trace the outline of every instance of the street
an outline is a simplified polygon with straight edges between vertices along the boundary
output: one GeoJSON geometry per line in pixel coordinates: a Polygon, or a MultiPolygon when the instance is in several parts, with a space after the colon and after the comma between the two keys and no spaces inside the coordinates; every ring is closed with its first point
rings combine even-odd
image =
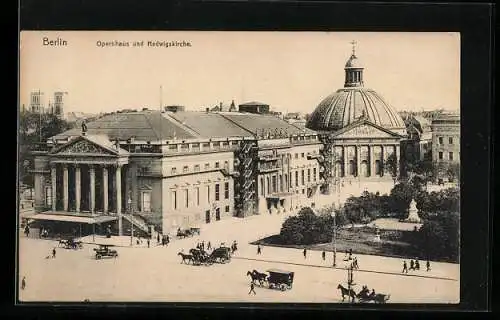
{"type": "MultiPolygon", "coordinates": [[[[93,244],[85,244],[82,250],[57,249],[56,259],[44,259],[58,243],[50,240],[28,239],[20,235],[20,244],[19,278],[26,276],[26,289],[20,292],[20,301],[100,301],[129,302],[133,301],[150,302],[341,302],[341,296],[337,286],[341,282],[345,287],[347,275],[343,252],[337,255],[337,269],[331,269],[332,253],[327,253],[327,261],[322,261],[320,251],[309,251],[305,260],[300,249],[263,247],[261,256],[256,254],[256,247],[248,243],[278,231],[285,215],[253,216],[246,219],[233,218],[202,226],[201,236],[172,241],[168,247],[157,246],[155,238],[151,243],[151,249],[145,245],[129,247],[130,238],[114,239],[117,243],[122,242],[127,247],[116,247],[120,257],[100,260],[94,260],[93,244]],[[223,242],[229,246],[233,240],[238,241],[238,249],[230,263],[207,266],[196,266],[181,264],[180,251],[187,252],[201,240],[211,241],[213,247],[223,242]],[[249,294],[250,277],[245,274],[254,269],[263,272],[272,267],[295,272],[293,288],[284,292],[256,286],[257,295],[249,294]]],[[[392,294],[388,303],[457,303],[459,298],[459,265],[433,262],[431,271],[426,273],[423,261],[421,271],[411,271],[406,275],[401,275],[402,263],[400,259],[372,256],[356,255],[361,268],[353,274],[357,292],[365,284],[378,293],[392,294]]],[[[96,237],[96,242],[100,243],[107,239],[96,237]]]]}

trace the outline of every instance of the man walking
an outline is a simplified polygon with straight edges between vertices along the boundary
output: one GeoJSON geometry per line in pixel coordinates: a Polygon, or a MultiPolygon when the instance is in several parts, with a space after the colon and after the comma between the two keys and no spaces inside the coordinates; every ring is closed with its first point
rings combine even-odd
{"type": "Polygon", "coordinates": [[[161,243],[160,242],[160,235],[161,234],[157,233],[157,244],[161,243]]]}
{"type": "Polygon", "coordinates": [[[57,249],[53,248],[52,253],[52,258],[56,258],[56,250],[57,249]]]}
{"type": "Polygon", "coordinates": [[[248,294],[252,293],[252,291],[255,296],[256,294],[256,293],[254,289],[254,285],[252,281],[250,284],[250,290],[248,294]]]}
{"type": "Polygon", "coordinates": [[[415,270],[413,258],[412,260],[411,258],[410,263],[410,270],[415,270]]]}
{"type": "Polygon", "coordinates": [[[406,261],[404,261],[403,264],[403,268],[402,273],[408,273],[408,270],[406,261]]]}
{"type": "Polygon", "coordinates": [[[326,258],[326,254],[324,250],[322,253],[322,259],[324,262],[326,258]]]}
{"type": "Polygon", "coordinates": [[[304,248],[303,253],[304,258],[305,260],[307,256],[307,252],[306,248],[304,248]]]}
{"type": "Polygon", "coordinates": [[[260,255],[261,253],[261,249],[260,245],[258,245],[257,250],[257,254],[260,255]]]}
{"type": "Polygon", "coordinates": [[[147,247],[150,248],[150,240],[148,237],[147,242],[147,247]]]}
{"type": "Polygon", "coordinates": [[[415,262],[415,270],[419,270],[420,269],[420,265],[418,259],[416,259],[415,262]]]}
{"type": "Polygon", "coordinates": [[[427,259],[426,266],[427,271],[430,271],[431,269],[430,265],[430,261],[428,260],[427,259]]]}

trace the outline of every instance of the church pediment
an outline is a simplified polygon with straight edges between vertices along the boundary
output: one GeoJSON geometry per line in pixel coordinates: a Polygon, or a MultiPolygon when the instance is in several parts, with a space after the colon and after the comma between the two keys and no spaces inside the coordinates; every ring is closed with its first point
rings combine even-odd
{"type": "Polygon", "coordinates": [[[335,139],[350,138],[348,139],[357,138],[398,138],[399,135],[375,126],[369,123],[365,122],[355,126],[343,128],[345,130],[341,130],[334,135],[335,139]]]}
{"type": "Polygon", "coordinates": [[[51,153],[55,155],[60,154],[68,155],[66,154],[88,154],[97,155],[95,154],[102,155],[115,155],[119,154],[108,148],[99,145],[86,139],[76,139],[75,141],[71,141],[67,144],[62,146],[56,150],[51,153]]]}

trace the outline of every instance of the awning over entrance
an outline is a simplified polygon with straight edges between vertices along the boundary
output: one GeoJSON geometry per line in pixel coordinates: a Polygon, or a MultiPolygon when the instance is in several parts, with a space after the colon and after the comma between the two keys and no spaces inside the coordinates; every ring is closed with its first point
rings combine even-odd
{"type": "Polygon", "coordinates": [[[72,215],[50,214],[45,214],[42,213],[24,217],[27,219],[40,220],[50,221],[69,222],[87,224],[97,224],[104,223],[112,221],[117,220],[117,217],[105,215],[99,216],[80,216],[72,215]]]}

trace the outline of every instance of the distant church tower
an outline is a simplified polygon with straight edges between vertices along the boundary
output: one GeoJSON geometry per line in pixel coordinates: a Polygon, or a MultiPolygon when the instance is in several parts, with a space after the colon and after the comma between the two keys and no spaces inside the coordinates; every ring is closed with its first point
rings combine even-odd
{"type": "Polygon", "coordinates": [[[37,91],[35,91],[31,92],[30,97],[30,105],[29,110],[32,112],[37,113],[41,113],[43,112],[42,97],[43,93],[39,90],[37,91]]]}
{"type": "Polygon", "coordinates": [[[59,91],[58,92],[54,92],[54,100],[52,108],[52,113],[61,118],[64,114],[64,96],[67,95],[67,92],[63,92],[59,91]]]}

